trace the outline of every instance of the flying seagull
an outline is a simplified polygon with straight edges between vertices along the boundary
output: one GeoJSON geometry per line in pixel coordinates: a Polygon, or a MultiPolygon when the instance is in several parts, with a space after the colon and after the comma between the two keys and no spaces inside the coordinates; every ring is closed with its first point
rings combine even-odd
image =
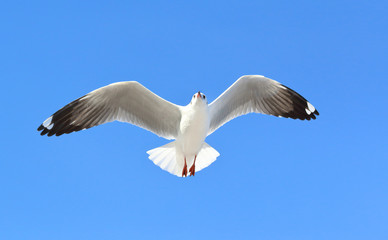
{"type": "Polygon", "coordinates": [[[239,116],[253,112],[288,118],[306,120],[315,119],[319,113],[306,99],[291,89],[271,79],[258,75],[246,75],[241,77],[215,100],[209,104],[205,95],[199,91],[193,95],[190,103],[185,106],[180,106],[167,101],[153,93],[138,82],[132,81],[114,83],[95,90],[81,97],[66,105],[44,121],[37,130],[41,131],[40,135],[56,136],[86,129],[105,123],[115,121],[127,122],[148,130],[161,137],[175,140],[165,145],[148,151],[149,157],[156,165],[172,174],[183,177],[192,176],[215,161],[220,154],[205,142],[205,138],[227,122],[239,116]]]}

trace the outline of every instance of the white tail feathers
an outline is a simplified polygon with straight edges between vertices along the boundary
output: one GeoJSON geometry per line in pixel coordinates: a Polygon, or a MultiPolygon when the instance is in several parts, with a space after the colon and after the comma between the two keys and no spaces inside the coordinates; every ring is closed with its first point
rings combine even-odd
{"type": "Polygon", "coordinates": [[[179,169],[178,165],[176,161],[176,156],[175,141],[174,141],[160,147],[147,151],[147,154],[149,154],[149,159],[153,161],[155,165],[157,165],[164,170],[168,171],[172,174],[179,176],[179,169]]]}
{"type": "Polygon", "coordinates": [[[220,155],[217,150],[216,150],[206,143],[204,142],[200,151],[197,156],[196,162],[195,166],[196,166],[195,170],[197,172],[207,167],[216,160],[216,158],[220,155]]]}
{"type": "MultiPolygon", "coordinates": [[[[175,146],[175,141],[170,143],[169,143],[160,147],[147,151],[147,154],[149,154],[149,159],[153,161],[157,165],[164,170],[168,171],[170,173],[180,177],[182,176],[182,172],[183,166],[184,156],[178,153],[175,146]]],[[[195,170],[197,172],[205,168],[215,161],[220,154],[213,148],[204,142],[201,149],[198,154],[196,159],[195,170]]],[[[192,166],[188,166],[189,169],[192,166]]]]}

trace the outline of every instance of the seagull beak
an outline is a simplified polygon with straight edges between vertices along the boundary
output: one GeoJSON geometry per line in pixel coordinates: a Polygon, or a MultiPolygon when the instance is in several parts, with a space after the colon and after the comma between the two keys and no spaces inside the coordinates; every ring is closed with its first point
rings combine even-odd
{"type": "Polygon", "coordinates": [[[197,96],[199,99],[200,97],[200,91],[198,91],[197,96]]]}

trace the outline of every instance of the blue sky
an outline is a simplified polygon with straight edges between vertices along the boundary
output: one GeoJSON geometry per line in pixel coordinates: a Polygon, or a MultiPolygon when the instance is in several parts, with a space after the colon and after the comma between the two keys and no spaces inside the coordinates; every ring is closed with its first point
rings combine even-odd
{"type": "Polygon", "coordinates": [[[387,121],[387,106],[388,5],[386,1],[140,1],[4,1],[0,9],[1,48],[0,68],[2,113],[1,124],[2,139],[0,155],[0,239],[6,239],[321,239],[387,239],[388,206],[387,121]],[[148,159],[146,151],[169,142],[147,131],[127,124],[115,122],[61,137],[43,137],[35,130],[47,117],[69,102],[99,87],[118,81],[136,80],[166,100],[185,106],[197,90],[204,92],[209,100],[213,100],[239,77],[246,74],[260,74],[274,79],[297,91],[310,101],[321,113],[316,121],[302,121],[252,114],[233,120],[208,137],[205,141],[221,153],[216,162],[193,177],[182,179],[161,170],[148,159]]]}

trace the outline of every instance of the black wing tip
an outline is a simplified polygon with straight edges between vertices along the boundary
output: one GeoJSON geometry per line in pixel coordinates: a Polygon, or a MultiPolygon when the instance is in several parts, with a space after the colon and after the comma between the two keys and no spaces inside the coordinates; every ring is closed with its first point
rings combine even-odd
{"type": "Polygon", "coordinates": [[[312,120],[316,120],[318,115],[320,114],[316,111],[315,111],[313,112],[312,112],[309,114],[306,113],[302,115],[297,114],[295,118],[293,119],[298,119],[303,121],[305,120],[309,121],[312,120]]]}
{"type": "Polygon", "coordinates": [[[42,125],[44,124],[42,124],[38,127],[37,131],[40,131],[40,135],[43,136],[47,134],[48,137],[49,135],[49,137],[53,135],[52,131],[51,131],[47,128],[42,125]]]}
{"type": "Polygon", "coordinates": [[[60,136],[64,134],[68,134],[70,133],[79,131],[83,129],[85,129],[79,126],[70,125],[69,127],[65,128],[56,129],[56,128],[51,129],[51,130],[42,125],[36,130],[41,131],[40,134],[42,136],[47,135],[48,137],[55,136],[60,136]]]}
{"type": "Polygon", "coordinates": [[[290,88],[286,86],[282,85],[283,87],[287,89],[288,92],[291,96],[291,100],[293,104],[294,108],[293,110],[284,114],[284,117],[288,117],[290,118],[302,120],[306,120],[310,121],[311,120],[315,120],[319,114],[319,113],[312,104],[308,101],[302,96],[290,88]]]}
{"type": "Polygon", "coordinates": [[[41,124],[37,129],[37,131],[40,131],[44,129],[44,126],[41,124]]]}
{"type": "Polygon", "coordinates": [[[319,115],[319,112],[315,110],[316,111],[312,112],[309,114],[306,113],[305,117],[298,118],[298,119],[303,120],[308,120],[308,121],[312,120],[316,120],[318,115],[319,115]]]}
{"type": "Polygon", "coordinates": [[[41,124],[37,129],[37,131],[39,131],[41,136],[43,136],[50,131],[42,125],[44,124],[41,124]]]}
{"type": "Polygon", "coordinates": [[[302,121],[306,120],[308,121],[312,120],[316,120],[316,119],[319,114],[320,113],[316,110],[313,112],[308,113],[306,110],[307,106],[307,104],[306,103],[306,108],[300,108],[295,107],[294,110],[280,114],[278,117],[290,118],[296,120],[302,120],[302,121]]]}
{"type": "Polygon", "coordinates": [[[39,134],[43,136],[46,135],[46,133],[48,137],[54,136],[52,135],[58,136],[69,133],[82,130],[86,127],[79,126],[70,124],[73,122],[71,120],[74,113],[74,108],[79,104],[80,100],[86,96],[83,96],[73,101],[62,108],[56,112],[43,123],[39,126],[37,130],[42,132],[39,134]]]}
{"type": "Polygon", "coordinates": [[[46,129],[45,127],[41,133],[40,133],[42,136],[50,132],[49,131],[47,128],[46,129]]]}
{"type": "Polygon", "coordinates": [[[55,136],[60,136],[64,134],[68,134],[74,132],[81,131],[79,130],[87,129],[84,127],[70,124],[68,125],[55,124],[55,122],[51,128],[52,129],[49,129],[43,125],[43,124],[39,126],[37,130],[40,131],[41,131],[40,134],[42,136],[47,135],[48,137],[55,136]]]}

